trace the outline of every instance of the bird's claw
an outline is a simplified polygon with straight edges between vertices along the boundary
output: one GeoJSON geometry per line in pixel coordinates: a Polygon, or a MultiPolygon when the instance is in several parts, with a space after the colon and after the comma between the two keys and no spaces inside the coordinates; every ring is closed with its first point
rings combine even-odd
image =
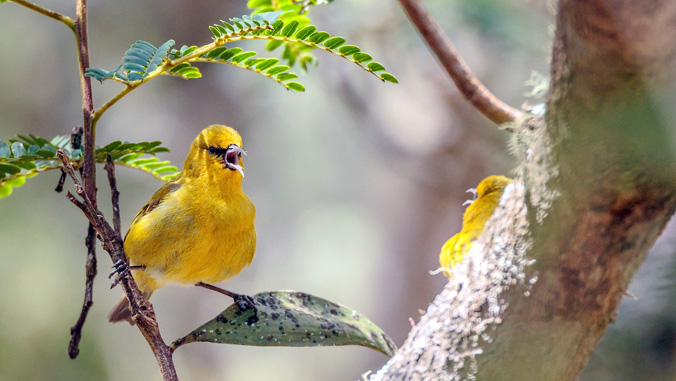
{"type": "Polygon", "coordinates": [[[129,267],[125,260],[119,260],[114,263],[112,267],[114,269],[110,273],[108,277],[109,279],[115,275],[117,275],[113,281],[110,287],[111,289],[118,285],[120,281],[122,276],[129,272],[129,267]]]}
{"type": "Polygon", "coordinates": [[[238,294],[233,298],[234,302],[238,305],[239,309],[243,311],[247,309],[247,308],[251,308],[254,310],[254,314],[258,313],[257,312],[257,308],[255,306],[254,300],[251,296],[243,294],[238,294]]]}

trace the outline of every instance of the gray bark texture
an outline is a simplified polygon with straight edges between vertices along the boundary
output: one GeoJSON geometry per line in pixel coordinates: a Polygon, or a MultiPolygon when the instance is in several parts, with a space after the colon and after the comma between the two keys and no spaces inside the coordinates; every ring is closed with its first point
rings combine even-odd
{"type": "Polygon", "coordinates": [[[545,116],[529,116],[518,122],[510,144],[519,164],[515,171],[515,182],[507,188],[499,206],[477,243],[410,333],[404,344],[383,368],[369,376],[369,380],[575,380],[608,325],[613,322],[617,308],[631,278],[676,208],[676,85],[676,0],[559,0],[550,85],[545,116]]]}

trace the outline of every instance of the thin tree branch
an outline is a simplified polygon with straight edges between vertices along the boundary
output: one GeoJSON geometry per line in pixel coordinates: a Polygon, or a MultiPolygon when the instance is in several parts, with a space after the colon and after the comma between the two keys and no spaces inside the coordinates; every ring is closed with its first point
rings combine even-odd
{"type": "Polygon", "coordinates": [[[111,193],[113,210],[113,222],[114,228],[116,233],[121,237],[121,226],[119,204],[119,192],[116,184],[115,169],[113,161],[110,155],[107,155],[105,168],[107,172],[108,176],[109,184],[111,189],[111,193]]]}
{"type": "Polygon", "coordinates": [[[90,78],[85,76],[85,72],[89,65],[87,22],[87,0],[77,0],[75,30],[79,68],[79,73],[81,92],[82,97],[84,138],[83,143],[84,149],[82,178],[83,176],[84,189],[95,208],[96,205],[96,182],[94,150],[95,134],[95,129],[92,123],[93,105],[91,83],[90,78]]]}
{"type": "Polygon", "coordinates": [[[31,2],[24,0],[9,0],[15,3],[23,6],[36,12],[56,20],[61,22],[68,26],[71,30],[75,32],[75,21],[71,18],[54,11],[49,10],[31,2]]]}
{"type": "MultiPolygon", "coordinates": [[[[130,303],[132,318],[150,346],[155,356],[164,380],[178,380],[172,358],[171,350],[162,339],[153,309],[152,304],[145,300],[131,274],[127,271],[120,274],[120,282],[130,303]]],[[[110,255],[113,262],[122,261],[128,263],[124,251],[124,244],[121,238],[105,219],[103,215],[93,204],[75,173],[72,166],[63,150],[58,150],[57,154],[63,165],[65,171],[75,184],[77,194],[81,197],[82,201],[78,200],[72,193],[68,192],[67,198],[81,209],[100,237],[103,247],[110,255]]]]}
{"type": "MultiPolygon", "coordinates": [[[[71,359],[75,359],[79,353],[79,344],[81,337],[81,333],[89,311],[93,303],[93,283],[97,273],[97,261],[95,249],[96,233],[92,224],[90,223],[88,227],[88,234],[86,238],[85,243],[88,252],[86,266],[86,281],[84,301],[80,315],[75,325],[71,329],[71,340],[68,347],[68,352],[71,359]]],[[[65,177],[65,172],[62,173],[65,177]]]]}
{"type": "MultiPolygon", "coordinates": [[[[473,74],[468,66],[460,56],[450,40],[431,16],[420,0],[399,0],[411,21],[425,39],[427,43],[456,85],[459,90],[476,109],[496,124],[501,124],[515,121],[522,116],[523,112],[504,103],[488,90],[473,74]]],[[[513,132],[507,127],[506,131],[513,132]]]]}

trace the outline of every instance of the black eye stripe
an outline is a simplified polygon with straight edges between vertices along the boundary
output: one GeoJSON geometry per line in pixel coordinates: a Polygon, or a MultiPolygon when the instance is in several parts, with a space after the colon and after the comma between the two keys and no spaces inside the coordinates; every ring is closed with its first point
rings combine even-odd
{"type": "Polygon", "coordinates": [[[222,156],[223,156],[226,154],[227,150],[226,148],[215,147],[213,146],[209,146],[208,149],[209,154],[216,155],[217,157],[222,156]]]}

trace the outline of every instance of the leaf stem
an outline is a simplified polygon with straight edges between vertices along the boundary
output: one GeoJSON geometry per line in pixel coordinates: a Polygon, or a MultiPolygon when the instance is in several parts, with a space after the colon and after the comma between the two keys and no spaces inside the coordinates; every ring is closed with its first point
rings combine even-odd
{"type": "Polygon", "coordinates": [[[127,84],[124,89],[112,98],[97,109],[93,111],[92,119],[92,123],[95,128],[98,121],[105,112],[122,98],[139,86],[140,82],[137,84],[127,84]]]}
{"type": "Polygon", "coordinates": [[[75,21],[69,17],[42,7],[29,1],[23,0],[9,0],[19,5],[21,5],[36,12],[56,20],[61,22],[65,24],[68,28],[75,32],[75,21]]]}

